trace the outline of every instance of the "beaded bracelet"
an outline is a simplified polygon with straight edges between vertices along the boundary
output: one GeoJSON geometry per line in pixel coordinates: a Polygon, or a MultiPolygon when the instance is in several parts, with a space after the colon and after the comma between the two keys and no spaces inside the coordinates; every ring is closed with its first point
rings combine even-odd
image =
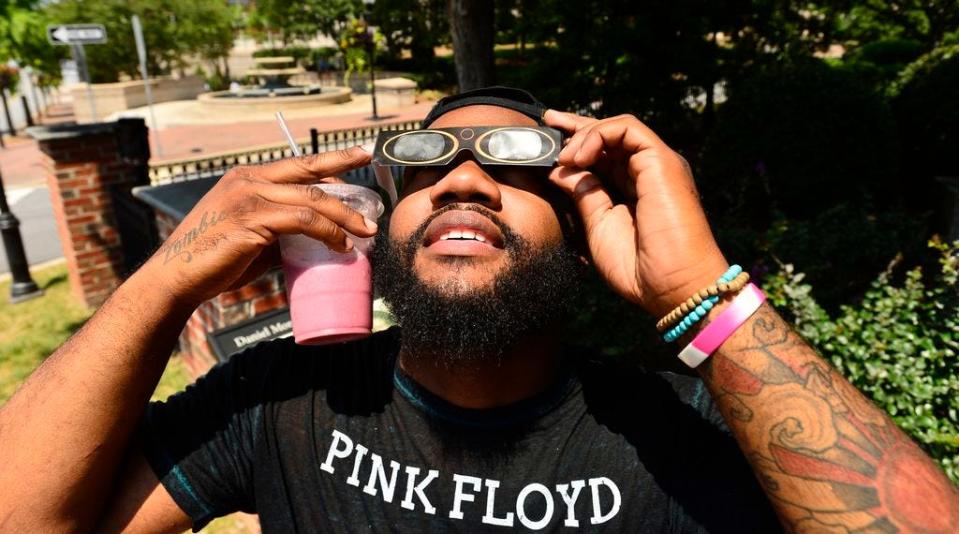
{"type": "MultiPolygon", "coordinates": [[[[742,289],[748,282],[750,278],[749,273],[745,272],[741,272],[731,281],[727,283],[720,281],[700,291],[658,321],[656,325],[657,330],[661,332],[665,330],[677,322],[687,313],[709,300],[709,297],[721,295],[727,293],[733,293],[742,289]]],[[[717,301],[713,300],[713,306],[717,301]]]]}
{"type": "MultiPolygon", "coordinates": [[[[719,295],[709,295],[709,287],[694,295],[693,299],[698,296],[703,300],[693,309],[675,326],[663,336],[664,341],[671,342],[678,338],[683,334],[694,324],[704,317],[709,311],[719,300],[719,295]]],[[[742,273],[742,268],[738,265],[732,265],[719,279],[715,285],[724,284],[728,288],[728,284],[736,277],[742,273]]]]}

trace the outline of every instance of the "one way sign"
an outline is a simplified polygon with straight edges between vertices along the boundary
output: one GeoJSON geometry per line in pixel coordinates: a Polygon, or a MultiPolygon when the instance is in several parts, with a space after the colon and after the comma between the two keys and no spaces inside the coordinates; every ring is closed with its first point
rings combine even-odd
{"type": "Polygon", "coordinates": [[[55,45],[72,45],[101,44],[107,42],[107,34],[105,28],[102,24],[72,24],[68,25],[51,25],[47,26],[47,34],[49,42],[55,45]]]}

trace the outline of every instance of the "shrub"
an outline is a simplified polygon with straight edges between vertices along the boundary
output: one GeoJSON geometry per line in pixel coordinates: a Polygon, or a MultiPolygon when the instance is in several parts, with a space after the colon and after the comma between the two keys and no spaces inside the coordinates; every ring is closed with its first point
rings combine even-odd
{"type": "Polygon", "coordinates": [[[287,46],[289,47],[277,48],[269,48],[257,50],[253,52],[252,57],[256,58],[265,57],[277,57],[288,56],[293,57],[296,61],[298,63],[308,59],[310,57],[311,49],[305,46],[287,46]]]}
{"type": "Polygon", "coordinates": [[[811,295],[812,286],[804,281],[804,275],[794,271],[793,265],[786,265],[765,280],[764,287],[772,303],[790,315],[800,334],[815,347],[854,385],[883,409],[939,463],[954,482],[959,483],[959,336],[959,240],[950,246],[934,240],[929,244],[939,251],[939,269],[933,276],[924,277],[920,266],[909,270],[899,285],[893,282],[896,260],[874,281],[859,304],[842,306],[837,315],[826,312],[811,295]]]}
{"type": "Polygon", "coordinates": [[[723,207],[748,216],[757,212],[756,207],[766,205],[782,210],[788,217],[805,217],[844,201],[858,201],[864,193],[879,195],[897,175],[897,144],[892,115],[887,105],[867,82],[848,69],[830,67],[818,59],[762,66],[743,78],[730,83],[728,100],[718,110],[715,124],[704,148],[701,181],[704,196],[722,200],[723,207]]]}

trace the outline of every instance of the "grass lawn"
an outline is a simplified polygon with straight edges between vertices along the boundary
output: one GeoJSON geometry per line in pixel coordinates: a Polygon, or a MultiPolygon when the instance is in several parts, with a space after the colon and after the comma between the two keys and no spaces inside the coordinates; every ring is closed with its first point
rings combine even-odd
{"type": "MultiPolygon", "coordinates": [[[[53,352],[73,333],[78,330],[93,313],[71,294],[65,264],[60,264],[32,272],[34,279],[46,293],[41,297],[14,305],[9,304],[10,280],[0,283],[0,407],[10,398],[22,382],[53,352]]],[[[182,389],[192,380],[180,359],[174,356],[170,361],[153,396],[154,400],[161,400],[182,389]]],[[[224,517],[213,522],[201,531],[207,534],[244,534],[250,532],[233,517],[224,517]]]]}

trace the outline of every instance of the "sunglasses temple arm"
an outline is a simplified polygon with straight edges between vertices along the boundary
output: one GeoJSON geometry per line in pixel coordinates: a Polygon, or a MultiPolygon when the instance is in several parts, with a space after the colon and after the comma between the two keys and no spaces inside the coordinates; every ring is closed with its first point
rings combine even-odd
{"type": "Polygon", "coordinates": [[[391,208],[396,206],[398,196],[392,172],[390,167],[385,165],[380,165],[376,163],[371,163],[378,185],[388,194],[391,204],[391,208]]]}

